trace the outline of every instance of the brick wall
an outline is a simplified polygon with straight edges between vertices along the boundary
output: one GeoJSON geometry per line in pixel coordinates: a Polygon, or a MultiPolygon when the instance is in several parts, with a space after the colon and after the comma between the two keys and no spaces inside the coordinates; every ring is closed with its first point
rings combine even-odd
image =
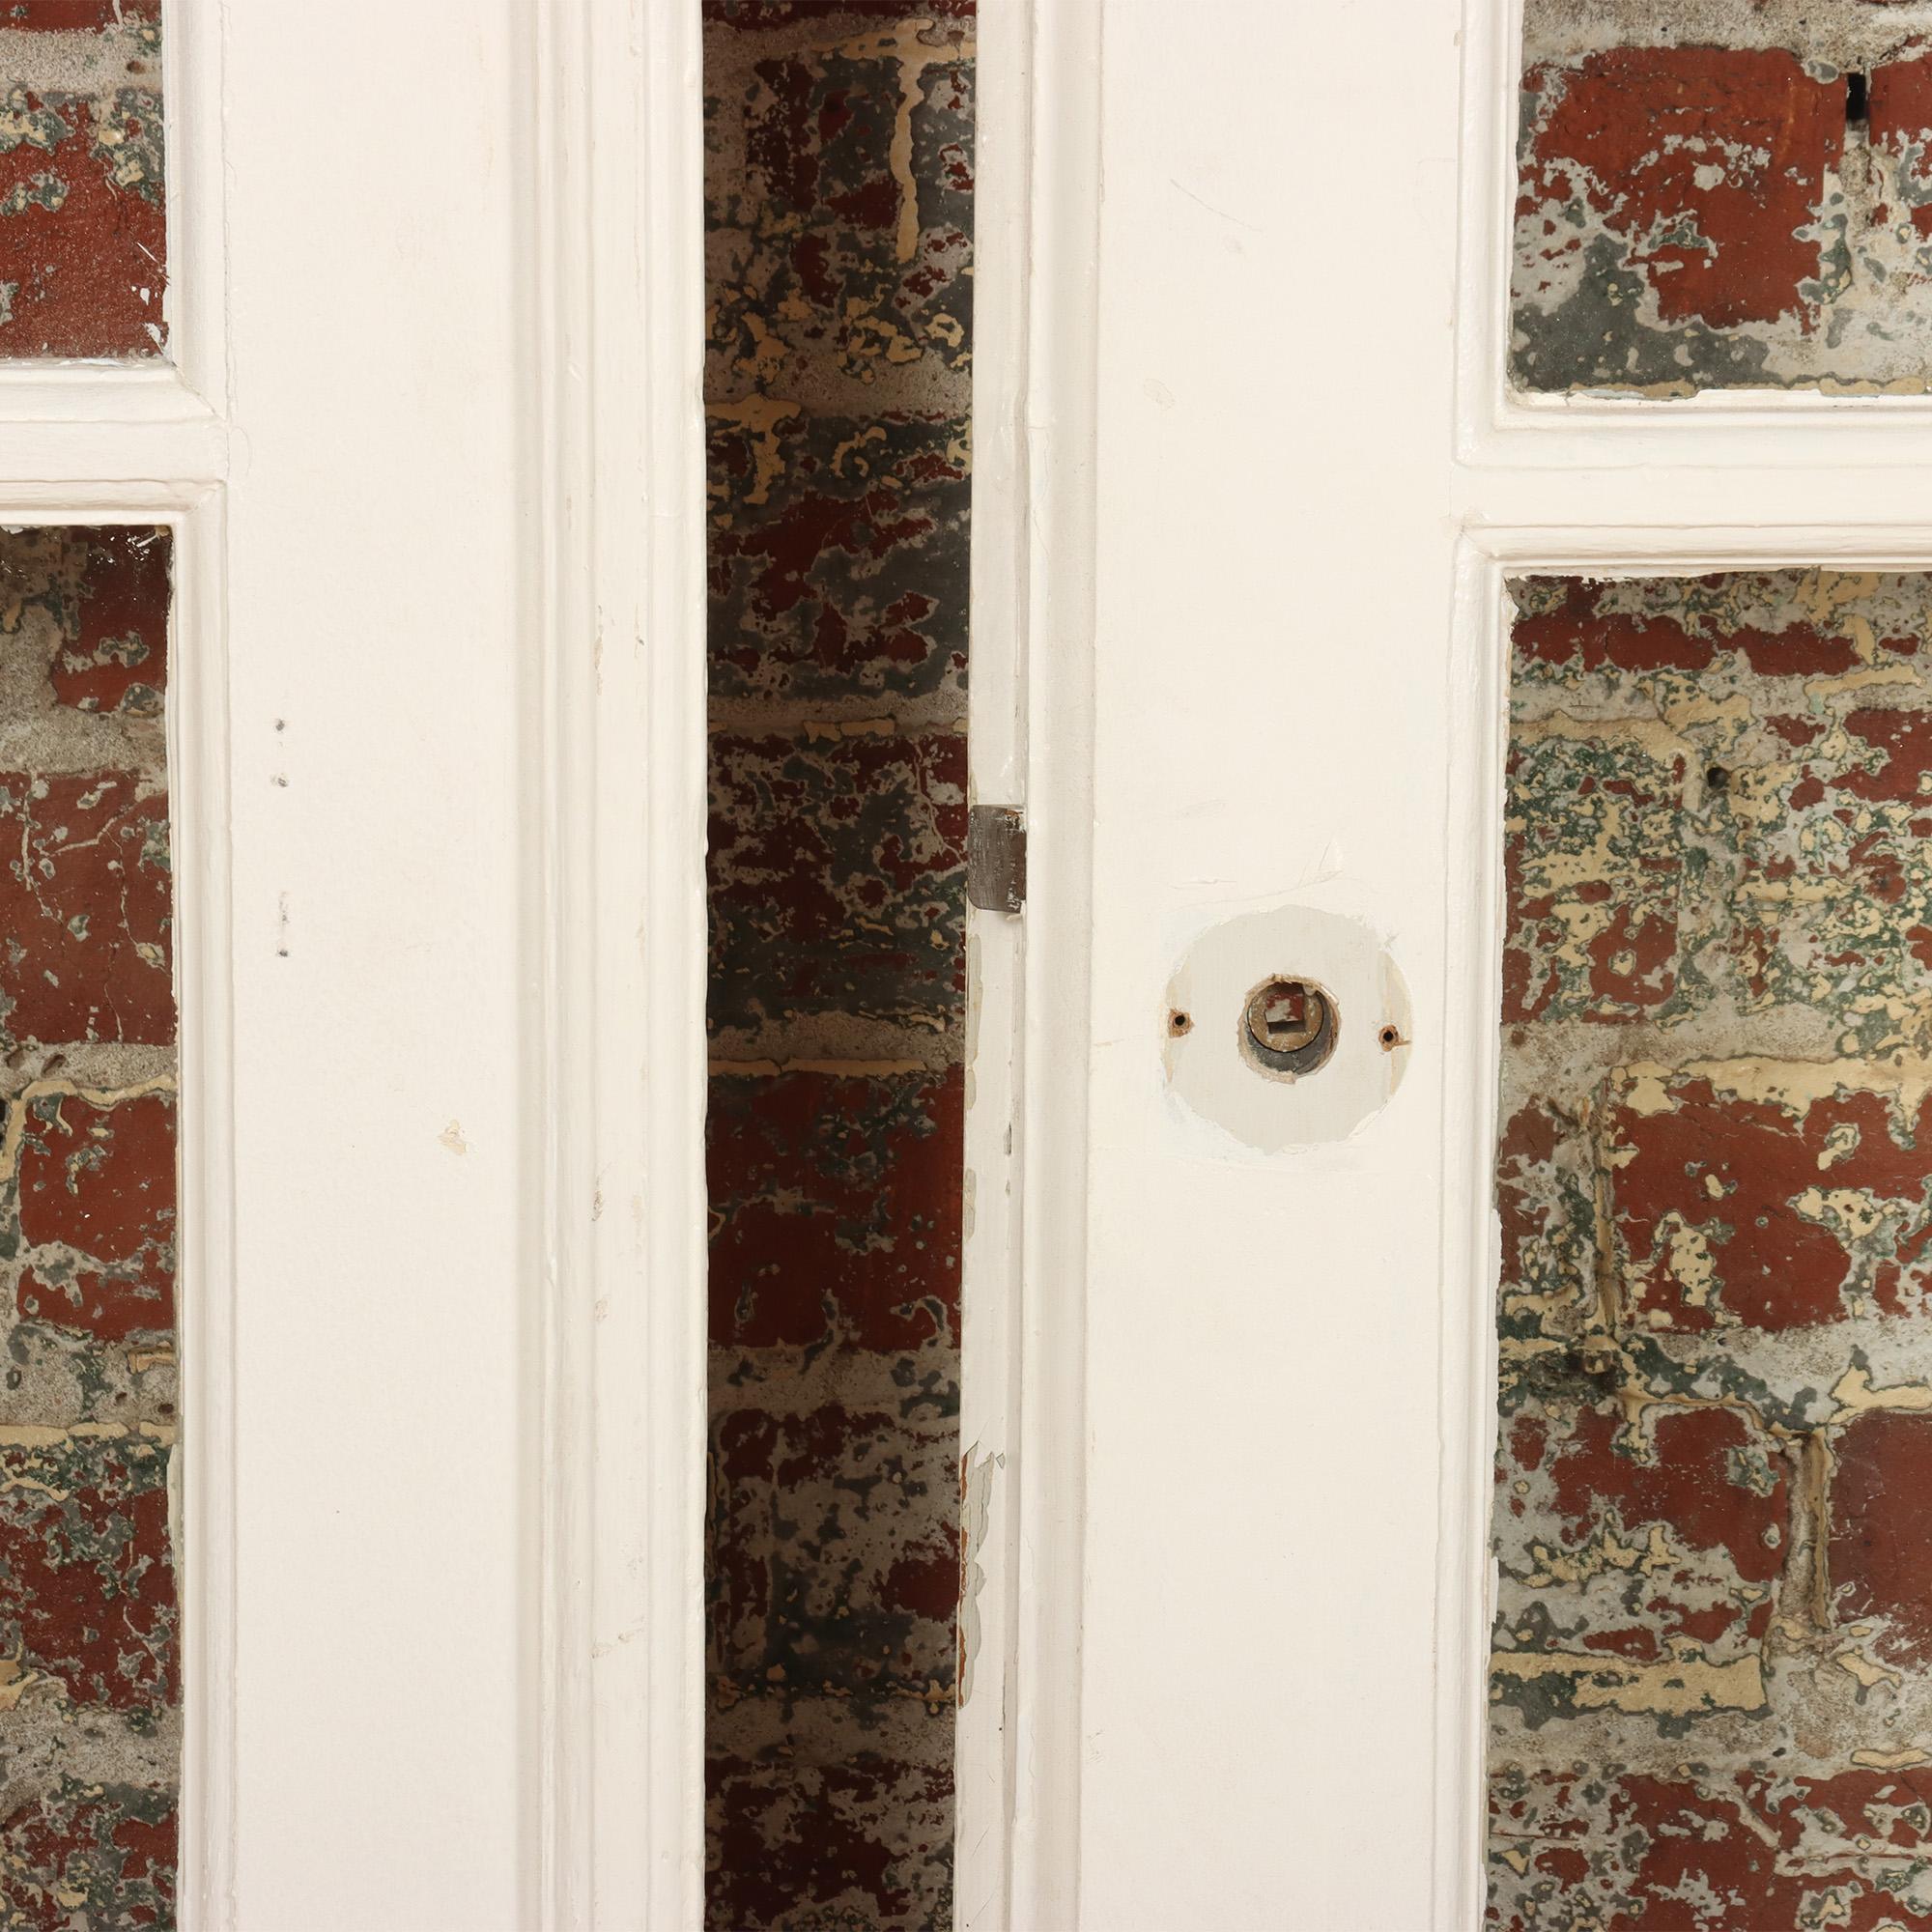
{"type": "Polygon", "coordinates": [[[166,345],[162,310],[166,259],[159,0],[0,0],[0,357],[157,355],[166,345]]]}
{"type": "Polygon", "coordinates": [[[1615,387],[1665,395],[1739,384],[1924,391],[1932,342],[1932,8],[1913,0],[1526,0],[1514,284],[1513,378],[1529,390],[1615,387]]]}
{"type": "Polygon", "coordinates": [[[961,1183],[972,86],[971,0],[923,8],[706,0],[712,752],[711,1467],[708,1662],[709,1922],[720,1932],[854,1932],[950,1926],[961,1183]]]}
{"type": "Polygon", "coordinates": [[[1500,1589],[1491,1690],[1492,1926],[1754,1932],[1932,1926],[1932,578],[1795,570],[1687,580],[1516,583],[1503,1048],[1501,1433],[1494,1520],[1500,1589]]]}
{"type": "Polygon", "coordinates": [[[0,1923],[14,1928],[173,1924],[176,1782],[181,1743],[175,1572],[170,1530],[170,1463],[175,1432],[176,1029],[164,721],[170,540],[163,529],[0,531],[0,1327],[5,1341],[0,1388],[0,1923]]]}

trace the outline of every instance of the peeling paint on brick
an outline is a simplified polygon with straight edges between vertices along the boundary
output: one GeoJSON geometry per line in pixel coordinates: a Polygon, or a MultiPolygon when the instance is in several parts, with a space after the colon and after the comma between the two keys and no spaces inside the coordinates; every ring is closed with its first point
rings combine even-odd
{"type": "Polygon", "coordinates": [[[1727,385],[1921,392],[1932,378],[1932,8],[1918,0],[1879,7],[1870,0],[1700,0],[1668,9],[1645,0],[1529,0],[1524,30],[1513,275],[1512,380],[1527,390],[1616,389],[1669,396],[1727,385]]]}
{"type": "Polygon", "coordinates": [[[711,663],[711,1504],[709,1527],[708,1924],[717,1932],[935,1932],[951,1923],[952,1713],[959,1667],[958,1281],[963,1186],[963,1073],[973,37],[971,0],[923,8],[805,0],[706,0],[711,663]]]}
{"type": "Polygon", "coordinates": [[[740,1026],[831,1009],[916,1026],[944,1027],[956,1012],[964,994],[965,742],[957,733],[802,744],[788,738],[714,737],[710,873],[713,932],[711,1011],[715,1024],[740,1026]]]}
{"type": "Polygon", "coordinates": [[[1686,580],[1518,582],[1513,654],[1501,1147],[1501,1397],[1494,1523],[1498,1595],[1492,1681],[1492,1924],[1508,1930],[1691,1925],[1703,1931],[1932,1925],[1932,1866],[1922,1785],[1932,1716],[1932,953],[1924,854],[1932,828],[1932,579],[1785,570],[1686,580]]]}
{"type": "Polygon", "coordinates": [[[135,358],[160,355],[165,348],[166,224],[159,7],[155,5],[63,4],[63,0],[11,0],[0,8],[0,356],[135,358]]]}
{"type": "Polygon", "coordinates": [[[175,1794],[181,1740],[178,1621],[169,1495],[175,1429],[176,1092],[164,723],[170,542],[164,531],[45,528],[0,533],[0,807],[12,857],[0,882],[0,994],[7,1051],[0,1079],[0,1927],[169,1926],[175,1922],[175,1794]]]}
{"type": "Polygon", "coordinates": [[[941,696],[954,700],[964,676],[968,587],[965,544],[970,465],[964,426],[957,418],[895,415],[867,420],[789,414],[754,431],[740,416],[719,415],[711,439],[714,512],[710,548],[713,609],[712,689],[718,697],[836,701],[868,696],[877,704],[941,696]]]}

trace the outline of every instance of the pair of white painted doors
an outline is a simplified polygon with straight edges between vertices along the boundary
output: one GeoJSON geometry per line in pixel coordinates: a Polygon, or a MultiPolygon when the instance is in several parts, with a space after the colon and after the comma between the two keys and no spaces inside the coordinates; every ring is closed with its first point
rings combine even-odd
{"type": "MultiPolygon", "coordinates": [[[[982,0],[973,753],[978,796],[1029,809],[1033,898],[1023,921],[979,920],[966,1441],[986,1478],[973,1690],[961,1714],[959,1918],[976,1932],[1477,1926],[1480,1762],[1503,568],[1925,560],[1932,444],[1916,405],[1808,402],[1530,409],[1502,385],[1513,22],[1500,0],[1288,9],[1263,0],[982,0]],[[1199,938],[1238,914],[1313,905],[1373,929],[1408,983],[1412,1035],[1403,1085],[1351,1139],[1281,1153],[1214,1141],[1166,1088],[1173,975],[1199,938]]],[[[701,1887],[696,1622],[701,1428],[702,743],[697,35],[692,0],[345,0],[324,11],[177,0],[169,39],[177,361],[171,373],[7,374],[0,492],[19,521],[172,520],[181,528],[175,761],[183,932],[187,1811],[183,1924],[207,1932],[696,1926],[701,1887]]]]}

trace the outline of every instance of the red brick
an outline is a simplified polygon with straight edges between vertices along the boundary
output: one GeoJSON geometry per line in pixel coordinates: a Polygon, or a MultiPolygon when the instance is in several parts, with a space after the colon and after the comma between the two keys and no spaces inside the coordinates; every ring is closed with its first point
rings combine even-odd
{"type": "Polygon", "coordinates": [[[169,531],[135,527],[103,529],[87,533],[86,557],[74,595],[61,611],[66,638],[49,672],[58,702],[85,712],[123,712],[143,716],[158,716],[166,685],[172,539],[169,531]]]}
{"type": "Polygon", "coordinates": [[[786,26],[800,20],[836,20],[847,14],[899,18],[970,18],[975,15],[978,0],[923,0],[910,13],[904,0],[701,0],[702,17],[707,22],[750,31],[786,26]]]}
{"type": "Polygon", "coordinates": [[[99,31],[113,28],[125,20],[156,21],[160,17],[161,0],[5,0],[0,6],[0,27],[37,31],[99,31]]]}
{"type": "Polygon", "coordinates": [[[162,352],[166,246],[158,42],[125,87],[98,98],[14,92],[14,134],[0,136],[0,282],[15,285],[0,331],[0,354],[16,356],[149,358],[162,352]]]}
{"type": "Polygon", "coordinates": [[[1885,1094],[1841,1089],[1816,1100],[1785,1104],[1719,1090],[1703,1073],[1637,1076],[1646,1098],[1632,1106],[1633,1078],[1614,1079],[1605,1164],[1627,1320],[1635,1326],[1692,1332],[1732,1324],[1772,1331],[1820,1325],[1857,1315],[1932,1313],[1932,1097],[1903,1121],[1885,1094]],[[1845,1194],[1859,1203],[1856,1216],[1834,1213],[1827,1197],[1845,1194]],[[1688,1264],[1672,1249],[1689,1231],[1693,1239],[1688,1264]]]}
{"type": "Polygon", "coordinates": [[[786,700],[921,697],[963,690],[969,592],[967,524],[970,492],[967,425],[955,418],[898,414],[871,421],[800,414],[754,430],[730,419],[714,421],[709,441],[715,511],[710,537],[710,678],[714,696],[786,700]]]}
{"type": "Polygon", "coordinates": [[[1932,237],[1932,57],[1889,62],[1875,68],[1868,78],[1868,135],[1874,147],[1889,150],[1907,162],[1906,179],[1925,185],[1928,199],[1909,211],[1914,225],[1920,235],[1932,237]]]}
{"type": "Polygon", "coordinates": [[[1932,1909],[1920,1875],[1932,1853],[1927,1832],[1932,1780],[1925,1772],[1856,1772],[1825,1778],[1773,1776],[1761,1770],[1688,1767],[1678,1776],[1660,1776],[1595,1765],[1531,1774],[1501,1766],[1492,1776],[1491,1901],[1485,1923],[1500,1932],[1782,1932],[1830,1927],[1833,1932],[1892,1932],[1932,1925],[1932,1909]]]}
{"type": "Polygon", "coordinates": [[[710,1612],[713,1669],[761,1688],[781,1685],[786,1694],[915,1692],[952,1683],[959,1562],[952,1512],[956,1494],[955,1435],[913,1427],[900,1414],[826,1406],[799,1416],[732,1409],[715,1418],[713,1439],[710,1612]]]}
{"type": "Polygon", "coordinates": [[[712,1341],[738,1348],[843,1346],[888,1352],[938,1341],[956,1347],[963,1136],[963,1075],[955,1069],[945,1074],[856,1077],[814,1072],[713,1081],[707,1125],[712,1230],[709,1275],[712,1341]]]}
{"type": "Polygon", "coordinates": [[[1739,661],[1757,676],[1833,675],[1848,671],[1860,663],[1859,641],[1851,632],[1823,629],[1816,623],[1791,623],[1776,631],[1749,625],[1731,625],[1706,617],[1693,629],[1682,611],[1634,611],[1605,607],[1605,582],[1574,578],[1560,581],[1560,604],[1520,613],[1512,627],[1512,648],[1519,662],[1587,673],[1610,668],[1634,673],[1668,669],[1695,672],[1739,661]]]}
{"type": "Polygon", "coordinates": [[[1579,173],[1585,197],[1628,246],[1628,261],[1646,275],[1666,323],[1693,319],[1716,327],[1811,313],[1801,284],[1820,274],[1821,256],[1813,211],[1823,200],[1826,170],[1840,158],[1844,128],[1843,83],[1812,76],[1787,50],[1688,47],[1618,47],[1587,56],[1573,66],[1539,65],[1524,77],[1531,131],[1522,193],[1525,213],[1547,196],[1565,199],[1579,173]],[[1715,166],[1720,177],[1708,186],[1699,175],[1715,166]]]}
{"type": "Polygon", "coordinates": [[[179,1692],[176,1593],[169,1541],[166,1449],[147,1439],[75,1435],[32,1446],[0,1445],[0,1653],[20,1658],[24,1669],[63,1683],[70,1700],[78,1705],[149,1712],[174,1701],[179,1692]]]}
{"type": "Polygon", "coordinates": [[[1830,1574],[1840,1622],[1870,1621],[1881,1626],[1880,1648],[1889,1655],[1919,1665],[1932,1664],[1932,1417],[1879,1411],[1859,1417],[1837,1436],[1830,1492],[1831,1511],[1830,1574]]]}
{"type": "Polygon", "coordinates": [[[1671,1002],[1679,978],[1679,901],[1684,884],[1680,817],[1687,776],[1682,756],[1656,759],[1638,744],[1556,737],[1513,746],[1509,760],[1511,834],[1506,854],[1507,923],[1503,972],[1505,1023],[1576,1016],[1611,1024],[1654,1016],[1671,1002]],[[1584,877],[1566,862],[1546,879],[1546,863],[1585,859],[1596,868],[1584,877]]]}
{"type": "Polygon", "coordinates": [[[907,1764],[879,1753],[864,1753],[842,1763],[803,1762],[791,1752],[775,1751],[759,1759],[721,1753],[707,1764],[708,1818],[717,1860],[707,1891],[707,1932],[772,1932],[803,1926],[937,1925],[949,1921],[952,1786],[950,1771],[907,1764]]]}
{"type": "Polygon", "coordinates": [[[1593,1651],[1641,1663],[1661,1662],[1685,1642],[1716,1661],[1734,1661],[1754,1647],[1770,1625],[1773,1586],[1784,1564],[1788,1487],[1785,1463],[1741,1413],[1724,1408],[1651,1406],[1634,1431],[1609,1405],[1551,1413],[1521,1412],[1505,1425],[1499,1471],[1497,1540],[1504,1574],[1527,1587],[1507,1595],[1497,1622],[1509,1648],[1593,1651]],[[1591,1587],[1597,1577],[1619,1579],[1613,1591],[1591,1587]]]}
{"type": "Polygon", "coordinates": [[[67,1776],[43,1794],[19,1800],[15,1786],[14,1808],[0,1819],[0,1873],[4,1873],[5,1924],[11,1932],[72,1932],[75,1926],[131,1928],[171,1926],[175,1923],[177,1822],[175,1794],[167,1788],[88,1783],[67,1776]]]}
{"type": "Polygon", "coordinates": [[[964,999],[965,739],[957,733],[845,737],[827,744],[800,744],[787,737],[713,736],[711,744],[712,810],[709,852],[712,925],[711,1020],[714,1026],[744,1026],[827,1011],[924,1022],[956,1014],[964,999]]]}
{"type": "Polygon", "coordinates": [[[54,1043],[94,1039],[168,1043],[176,1029],[171,958],[172,912],[166,799],[129,772],[72,775],[0,774],[0,841],[12,855],[0,874],[0,931],[6,942],[0,960],[0,992],[8,1038],[54,1043]]]}
{"type": "Polygon", "coordinates": [[[173,1328],[174,1237],[176,1211],[176,1111],[173,1094],[160,1091],[99,1105],[79,1094],[34,1094],[14,1104],[27,1110],[18,1169],[19,1213],[28,1257],[17,1291],[21,1318],[85,1332],[103,1342],[121,1341],[135,1333],[163,1333],[173,1328]],[[59,1252],[35,1252],[55,1243],[59,1252]]]}

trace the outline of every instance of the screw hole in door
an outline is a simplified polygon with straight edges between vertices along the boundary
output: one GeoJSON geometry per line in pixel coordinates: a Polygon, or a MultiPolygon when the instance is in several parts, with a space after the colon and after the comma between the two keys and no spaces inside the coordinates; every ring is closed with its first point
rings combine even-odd
{"type": "Polygon", "coordinates": [[[1249,1060],[1262,1071],[1279,1077],[1297,1078],[1318,1070],[1332,1056],[1339,1032],[1339,1014],[1331,996],[1315,981],[1302,978],[1284,976],[1269,979],[1254,989],[1245,1005],[1240,1023],[1241,1047],[1249,1060]]]}

